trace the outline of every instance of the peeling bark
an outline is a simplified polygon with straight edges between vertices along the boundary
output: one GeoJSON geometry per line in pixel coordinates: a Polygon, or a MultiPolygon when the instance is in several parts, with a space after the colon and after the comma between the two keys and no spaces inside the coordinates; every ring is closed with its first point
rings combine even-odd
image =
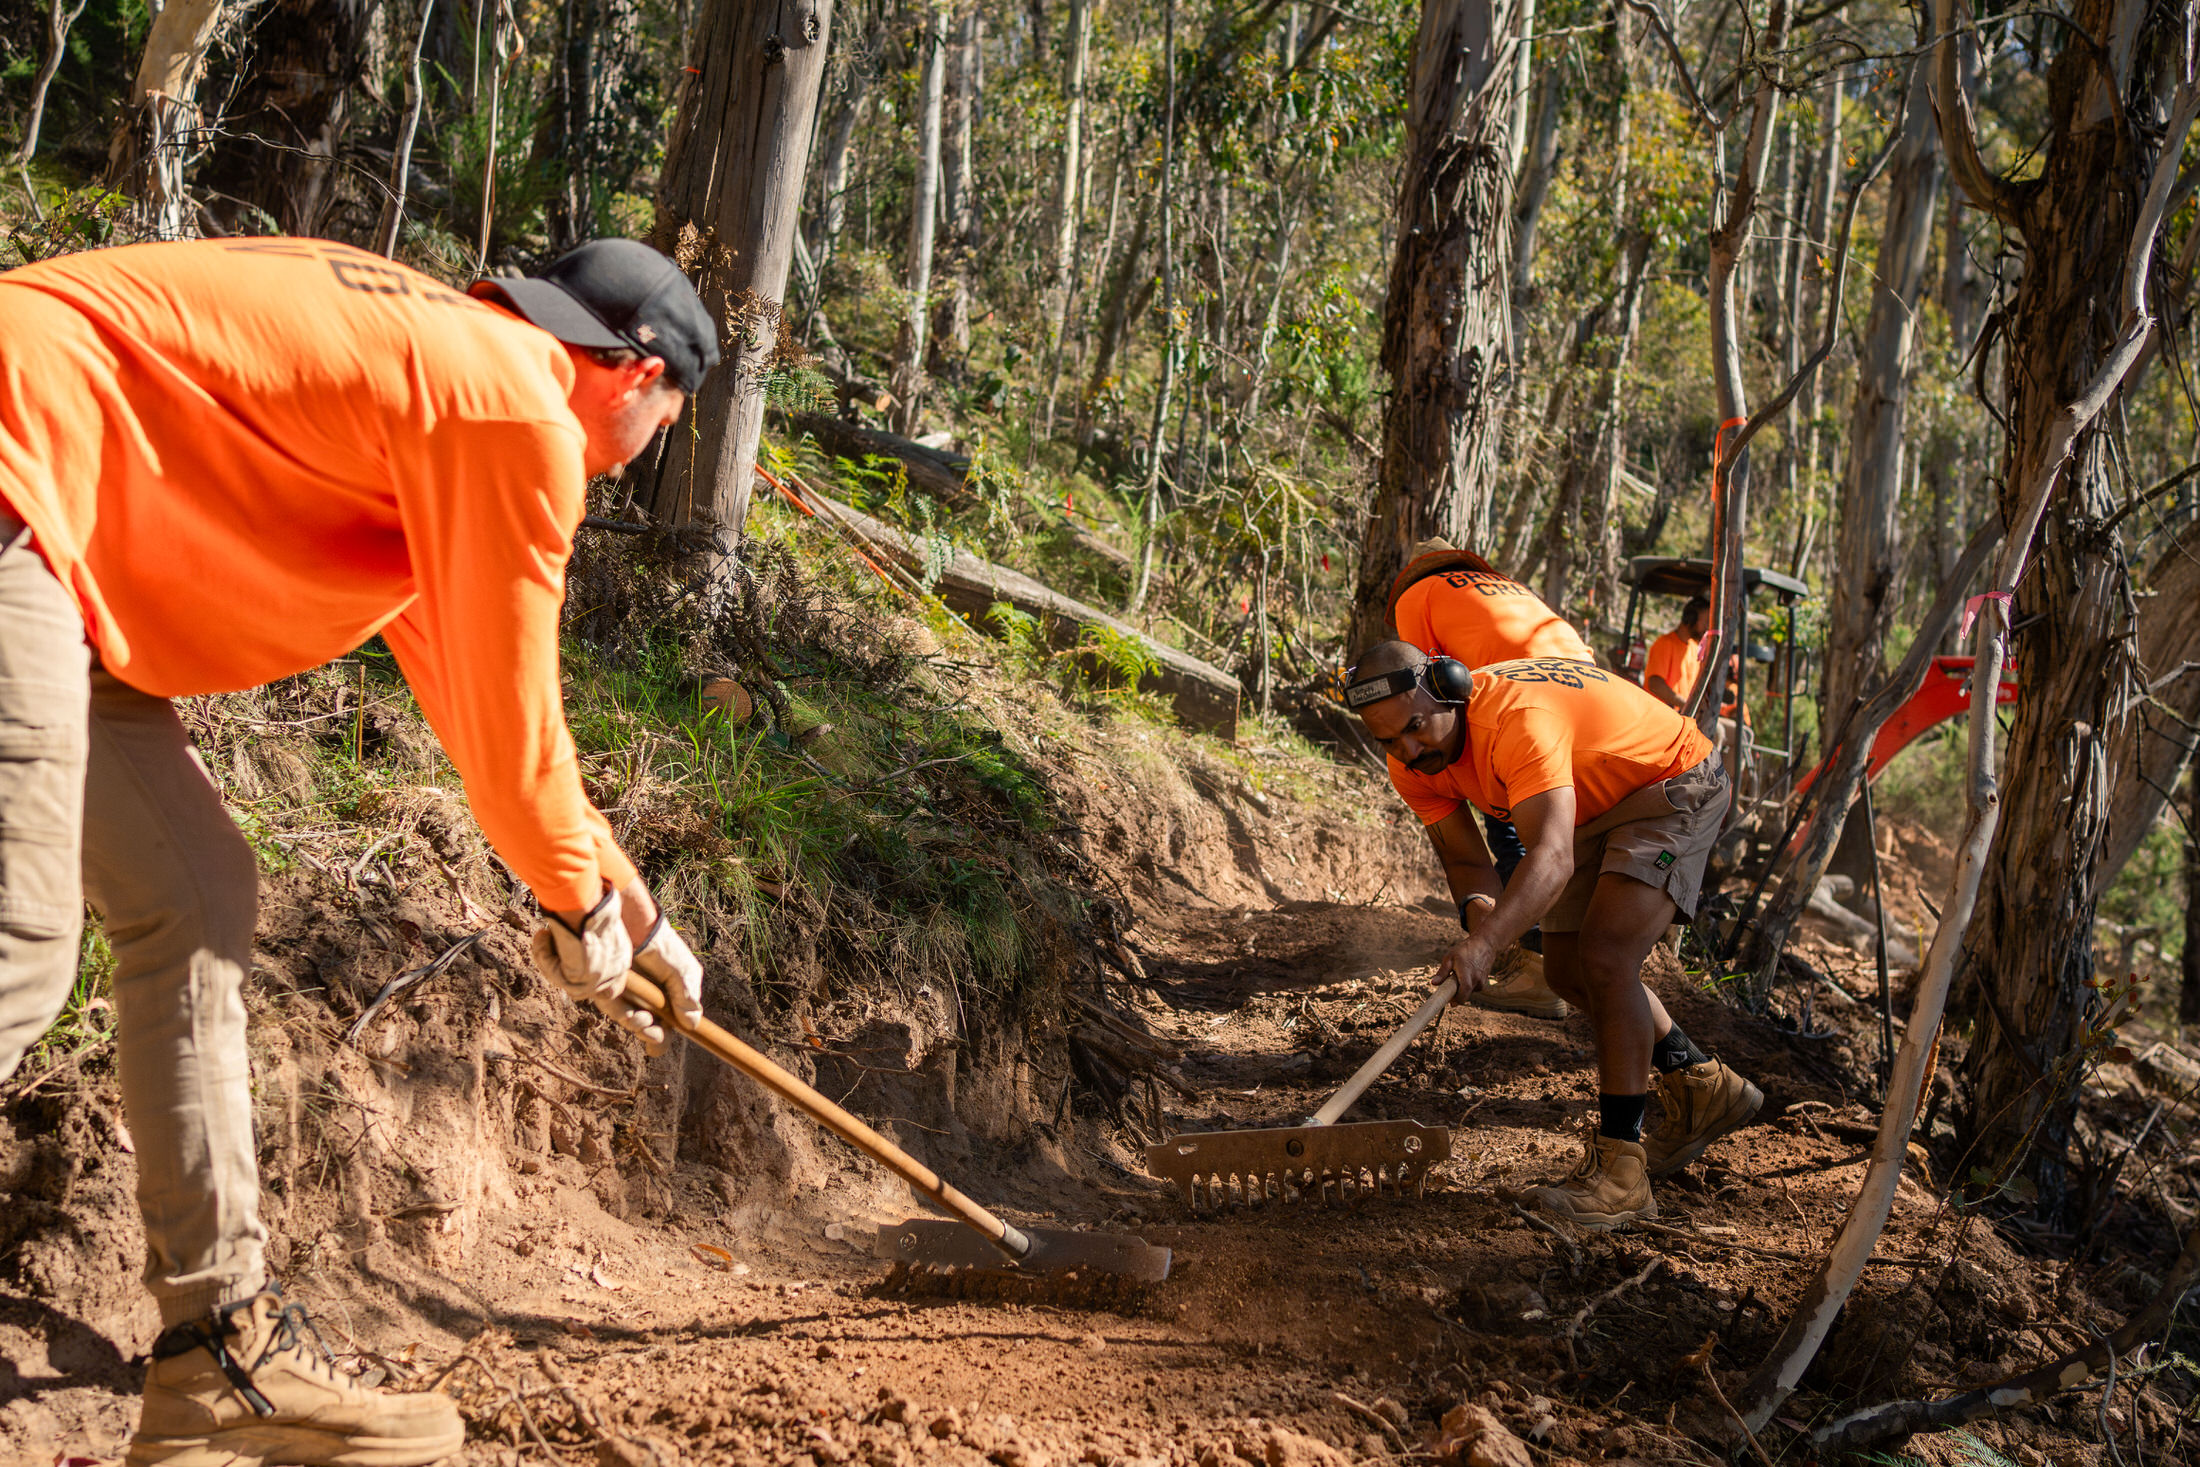
{"type": "Polygon", "coordinates": [[[1364,533],[1346,646],[1356,649],[1382,637],[1389,585],[1414,543],[1434,535],[1479,548],[1489,539],[1491,502],[1501,477],[1497,456],[1503,410],[1512,388],[1507,368],[1512,159],[1506,156],[1515,12],[1504,0],[1424,0],[1414,61],[1398,205],[1398,232],[1386,299],[1380,362],[1391,383],[1371,522],[1364,533]]]}
{"type": "Polygon", "coordinates": [[[674,427],[643,493],[654,521],[667,527],[701,527],[722,556],[730,554],[743,531],[764,415],[764,386],[782,326],[781,314],[832,15],[832,0],[708,0],[698,22],[693,54],[699,69],[685,77],[668,151],[651,243],[680,261],[720,325],[724,355],[674,427]]]}

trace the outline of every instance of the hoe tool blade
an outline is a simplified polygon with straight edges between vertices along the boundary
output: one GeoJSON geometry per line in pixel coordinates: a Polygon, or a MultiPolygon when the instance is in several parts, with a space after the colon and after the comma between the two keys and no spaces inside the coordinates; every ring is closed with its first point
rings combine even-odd
{"type": "Polygon", "coordinates": [[[1339,1117],[1445,1008],[1457,990],[1456,980],[1445,980],[1422,1005],[1305,1124],[1289,1127],[1179,1134],[1147,1148],[1148,1174],[1177,1183],[1191,1207],[1252,1206],[1267,1202],[1354,1201],[1380,1194],[1421,1196],[1430,1170],[1452,1155],[1451,1131],[1409,1120],[1336,1124],[1339,1117]]]}
{"type": "Polygon", "coordinates": [[[677,1017],[660,988],[643,974],[629,972],[621,997],[648,1010],[664,1023],[803,1112],[861,1152],[891,1170],[936,1205],[953,1215],[953,1220],[917,1219],[880,1231],[878,1256],[953,1273],[963,1263],[979,1264],[1026,1279],[1078,1272],[1111,1276],[1127,1287],[1166,1279],[1171,1252],[1123,1235],[1018,1228],[984,1208],[855,1116],[707,1017],[691,1025],[677,1017]]]}
{"type": "MultiPolygon", "coordinates": [[[[1020,1270],[1058,1274],[1092,1270],[1143,1283],[1157,1284],[1168,1278],[1172,1251],[1129,1235],[1026,1227],[1020,1231],[1031,1242],[1031,1250],[1013,1264],[1020,1270]]],[[[898,1224],[880,1225],[873,1256],[902,1264],[935,1269],[998,1268],[1005,1262],[998,1246],[956,1221],[914,1217],[898,1224]]]]}

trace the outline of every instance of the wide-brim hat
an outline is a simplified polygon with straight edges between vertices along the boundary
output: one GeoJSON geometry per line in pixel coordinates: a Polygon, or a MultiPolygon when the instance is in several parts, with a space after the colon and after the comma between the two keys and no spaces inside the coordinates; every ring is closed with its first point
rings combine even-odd
{"type": "Polygon", "coordinates": [[[1468,569],[1493,574],[1498,574],[1486,559],[1474,552],[1456,547],[1442,537],[1432,537],[1418,542],[1409,554],[1406,564],[1393,580],[1386,605],[1386,622],[1395,636],[1395,607],[1402,596],[1412,585],[1430,576],[1457,569],[1468,569]]]}

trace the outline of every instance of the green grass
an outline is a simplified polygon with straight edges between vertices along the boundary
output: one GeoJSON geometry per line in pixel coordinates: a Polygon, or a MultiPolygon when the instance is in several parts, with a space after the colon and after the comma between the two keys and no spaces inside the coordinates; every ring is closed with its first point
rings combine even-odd
{"type": "Polygon", "coordinates": [[[30,1058],[57,1060],[76,1050],[105,1040],[113,1029],[112,982],[115,963],[112,950],[96,915],[88,912],[79,940],[79,959],[76,975],[63,1007],[32,1050],[30,1058]]]}

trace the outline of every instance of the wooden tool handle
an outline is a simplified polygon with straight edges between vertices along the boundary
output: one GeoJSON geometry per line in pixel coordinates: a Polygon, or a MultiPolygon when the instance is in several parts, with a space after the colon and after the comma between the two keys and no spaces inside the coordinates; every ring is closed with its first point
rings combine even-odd
{"type": "Polygon", "coordinates": [[[1312,1117],[1310,1123],[1319,1127],[1332,1124],[1353,1105],[1365,1090],[1449,1004],[1457,991],[1457,980],[1447,979],[1437,987],[1414,1015],[1386,1041],[1312,1117]]]}
{"type": "Polygon", "coordinates": [[[1019,1230],[983,1208],[860,1120],[734,1035],[705,1017],[692,1027],[678,1022],[660,987],[640,973],[629,972],[621,997],[654,1014],[670,1031],[683,1034],[836,1134],[849,1144],[897,1174],[934,1203],[992,1241],[1013,1261],[1030,1254],[1032,1241],[1019,1230]]]}

